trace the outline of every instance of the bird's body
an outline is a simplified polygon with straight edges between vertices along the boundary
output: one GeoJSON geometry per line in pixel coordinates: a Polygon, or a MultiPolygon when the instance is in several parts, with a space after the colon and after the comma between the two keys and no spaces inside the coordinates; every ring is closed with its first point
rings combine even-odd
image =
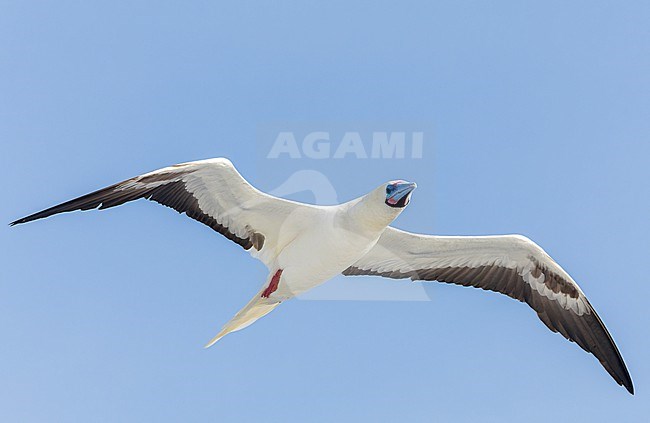
{"type": "Polygon", "coordinates": [[[374,245],[379,236],[368,238],[360,236],[350,236],[344,228],[333,223],[342,216],[332,209],[316,214],[313,224],[308,225],[287,243],[280,252],[274,267],[283,270],[282,279],[283,283],[273,295],[279,299],[286,300],[303,293],[330,279],[349,267],[374,245]]]}
{"type": "Polygon", "coordinates": [[[477,287],[498,292],[527,303],[550,330],[561,334],[595,356],[617,382],[633,392],[632,382],[621,355],[604,325],[575,281],[543,250],[527,238],[516,235],[473,237],[445,237],[415,234],[398,230],[389,226],[408,204],[415,184],[400,180],[389,182],[354,200],[336,206],[316,206],[273,197],[254,188],[239,174],[227,159],[220,158],[176,165],[147,173],[15,221],[12,225],[31,221],[63,212],[113,207],[139,198],[154,200],[205,224],[241,246],[266,265],[270,272],[260,290],[246,306],[237,313],[207,345],[212,345],[228,333],[245,328],[286,301],[325,282],[340,273],[347,275],[376,275],[385,277],[444,282],[477,287]]]}
{"type": "Polygon", "coordinates": [[[321,207],[302,210],[289,217],[281,230],[278,244],[272,247],[274,259],[268,262],[269,271],[273,272],[282,269],[282,283],[270,297],[283,301],[291,298],[317,286],[345,270],[355,262],[375,244],[381,233],[377,231],[360,234],[352,232],[346,228],[356,223],[344,209],[336,207],[321,207]]]}
{"type": "Polygon", "coordinates": [[[314,207],[313,211],[300,216],[291,216],[281,232],[286,232],[286,242],[283,246],[272,269],[277,268],[283,269],[282,280],[286,283],[278,289],[278,298],[284,300],[300,294],[321,284],[341,273],[362,257],[374,246],[386,227],[392,220],[388,215],[379,226],[367,225],[367,214],[373,209],[361,198],[338,206],[314,207]]]}

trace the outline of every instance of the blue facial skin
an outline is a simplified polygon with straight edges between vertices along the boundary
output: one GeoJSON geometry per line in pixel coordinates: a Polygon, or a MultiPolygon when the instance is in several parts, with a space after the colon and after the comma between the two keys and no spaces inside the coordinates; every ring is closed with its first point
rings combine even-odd
{"type": "Polygon", "coordinates": [[[388,206],[393,207],[397,207],[399,208],[404,207],[408,204],[409,194],[418,186],[414,183],[403,181],[397,181],[388,184],[386,188],[386,198],[385,202],[388,206]]]}

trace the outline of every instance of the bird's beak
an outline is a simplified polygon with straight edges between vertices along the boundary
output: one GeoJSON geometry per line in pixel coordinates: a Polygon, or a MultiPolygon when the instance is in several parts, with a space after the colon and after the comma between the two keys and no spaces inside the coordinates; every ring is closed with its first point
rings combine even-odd
{"type": "MultiPolygon", "coordinates": [[[[402,199],[408,198],[409,194],[417,187],[417,183],[407,182],[402,182],[395,184],[396,188],[393,194],[387,200],[388,205],[395,205],[399,204],[402,199]]],[[[406,202],[403,203],[406,205],[406,202]]]]}

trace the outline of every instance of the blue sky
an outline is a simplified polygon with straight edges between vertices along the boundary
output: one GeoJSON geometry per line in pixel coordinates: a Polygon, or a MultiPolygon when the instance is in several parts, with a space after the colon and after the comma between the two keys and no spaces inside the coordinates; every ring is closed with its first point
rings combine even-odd
{"type": "MultiPolygon", "coordinates": [[[[614,336],[636,384],[636,397],[616,385],[593,357],[545,328],[528,307],[494,293],[436,284],[425,289],[430,301],[291,301],[251,327],[206,350],[201,347],[256,292],[265,277],[265,268],[234,245],[201,225],[144,200],[108,211],[66,215],[19,227],[0,227],[0,379],[2,421],[333,421],[413,421],[596,420],[639,421],[650,412],[647,257],[649,252],[650,62],[650,7],[647,2],[361,2],[122,2],[3,2],[0,17],[0,168],[2,172],[0,221],[5,222],[132,176],[178,162],[226,155],[254,185],[269,191],[296,168],[318,169],[332,184],[340,201],[351,199],[390,179],[403,178],[419,182],[412,203],[394,224],[402,229],[435,234],[525,234],[543,246],[580,284],[614,336]],[[425,129],[425,144],[421,160],[299,160],[287,165],[264,159],[268,129],[282,126],[297,131],[314,127],[334,132],[347,128],[425,129]]],[[[361,278],[349,288],[377,280],[361,278]]]]}

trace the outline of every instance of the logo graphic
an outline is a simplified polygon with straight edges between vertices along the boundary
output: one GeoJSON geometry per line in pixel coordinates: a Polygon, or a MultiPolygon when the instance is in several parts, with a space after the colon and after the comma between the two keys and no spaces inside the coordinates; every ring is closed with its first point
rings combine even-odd
{"type": "MultiPolygon", "coordinates": [[[[351,124],[283,122],[258,125],[256,144],[257,167],[261,181],[260,188],[275,196],[318,205],[333,205],[345,202],[365,194],[387,180],[409,177],[414,167],[423,165],[422,159],[431,146],[430,139],[433,133],[429,125],[420,123],[372,124],[351,124]],[[384,176],[387,170],[391,171],[390,176],[384,176]]],[[[393,280],[376,277],[346,277],[341,275],[297,297],[302,300],[408,301],[431,301],[430,289],[423,283],[414,283],[409,280],[393,280]]]]}

